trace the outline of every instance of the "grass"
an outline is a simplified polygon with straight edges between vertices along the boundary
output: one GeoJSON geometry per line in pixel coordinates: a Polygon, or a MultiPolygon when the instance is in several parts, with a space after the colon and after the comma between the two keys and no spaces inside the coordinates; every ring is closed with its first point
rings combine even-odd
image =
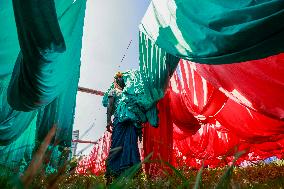
{"type": "MultiPolygon", "coordinates": [[[[213,169],[203,168],[199,170],[192,170],[185,167],[181,168],[175,168],[169,164],[166,164],[172,169],[171,174],[164,170],[163,175],[148,177],[142,172],[137,175],[140,165],[135,166],[130,169],[122,176],[113,182],[108,188],[146,188],[150,189],[163,188],[195,188],[193,189],[202,188],[200,189],[214,188],[267,188],[271,189],[276,188],[284,188],[284,166],[283,162],[279,161],[269,164],[259,163],[252,166],[246,167],[229,166],[221,168],[213,169]]],[[[28,183],[24,178],[28,178],[28,175],[18,175],[13,171],[1,166],[0,188],[49,188],[61,188],[63,189],[68,188],[73,189],[94,188],[102,189],[106,188],[103,175],[80,175],[68,169],[68,166],[65,166],[57,172],[52,174],[47,174],[43,171],[35,171],[36,173],[30,179],[28,183]]],[[[28,174],[27,170],[25,174],[28,174]]]]}
{"type": "MultiPolygon", "coordinates": [[[[140,164],[133,166],[120,177],[113,181],[112,185],[106,186],[105,183],[104,175],[85,175],[75,174],[74,161],[66,161],[56,172],[47,174],[45,170],[47,165],[44,163],[46,158],[48,146],[55,132],[54,127],[37,150],[30,164],[26,169],[24,173],[20,174],[16,171],[4,166],[0,166],[0,189],[11,188],[30,188],[55,189],[59,188],[66,189],[85,189],[126,188],[150,189],[167,188],[176,188],[181,189],[185,188],[204,189],[212,188],[216,189],[223,188],[230,188],[234,189],[243,188],[261,188],[274,189],[284,188],[284,161],[280,160],[269,164],[262,162],[246,167],[239,167],[234,165],[234,160],[232,165],[213,169],[203,167],[199,170],[191,169],[185,165],[179,167],[175,167],[166,162],[159,162],[160,168],[159,174],[150,176],[141,171],[141,168],[145,162],[151,163],[150,158],[151,154],[140,164]]],[[[243,153],[236,153],[235,160],[243,153]]],[[[156,164],[158,162],[151,162],[156,164]]]]}

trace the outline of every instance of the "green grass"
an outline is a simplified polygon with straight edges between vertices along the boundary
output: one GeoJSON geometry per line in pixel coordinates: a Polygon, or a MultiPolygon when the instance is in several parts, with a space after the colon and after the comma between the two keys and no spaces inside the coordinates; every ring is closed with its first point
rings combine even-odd
{"type": "Polygon", "coordinates": [[[203,189],[212,188],[265,188],[269,189],[278,188],[284,188],[284,164],[280,161],[269,164],[265,164],[261,163],[244,168],[232,166],[214,169],[203,168],[199,170],[195,170],[180,168],[176,168],[167,163],[163,164],[170,168],[171,172],[165,171],[159,176],[147,177],[142,171],[137,175],[140,165],[135,166],[131,168],[123,175],[119,178],[113,181],[112,185],[106,187],[103,175],[96,176],[94,175],[80,175],[76,174],[72,171],[68,170],[68,166],[65,166],[55,173],[51,174],[45,174],[43,169],[37,170],[35,175],[31,178],[31,182],[27,185],[23,179],[27,175],[20,175],[2,166],[1,168],[0,187],[1,189],[8,188],[60,188],[64,189],[68,188],[72,189],[95,188],[101,189],[108,188],[146,188],[150,189],[161,188],[199,188],[203,189]]]}
{"type": "Polygon", "coordinates": [[[18,173],[17,169],[11,169],[4,165],[0,166],[0,189],[22,188],[49,189],[54,189],[58,188],[63,189],[85,189],[126,188],[150,189],[167,188],[176,188],[180,189],[187,188],[201,189],[218,188],[230,188],[234,189],[243,188],[260,188],[275,189],[284,188],[284,161],[280,160],[269,164],[265,164],[261,162],[244,168],[240,167],[234,165],[235,161],[242,155],[242,152],[236,154],[232,165],[213,169],[203,167],[199,170],[191,169],[184,164],[179,167],[175,167],[166,162],[156,161],[149,161],[151,154],[145,158],[144,162],[132,167],[108,186],[105,185],[105,180],[103,175],[80,175],[75,173],[74,166],[74,161],[67,161],[55,172],[47,174],[45,161],[48,156],[48,146],[55,132],[53,128],[46,138],[44,142],[40,145],[31,162],[23,173],[18,173]],[[145,163],[151,163],[156,165],[160,165],[159,174],[150,176],[145,174],[141,169],[145,163]]]}

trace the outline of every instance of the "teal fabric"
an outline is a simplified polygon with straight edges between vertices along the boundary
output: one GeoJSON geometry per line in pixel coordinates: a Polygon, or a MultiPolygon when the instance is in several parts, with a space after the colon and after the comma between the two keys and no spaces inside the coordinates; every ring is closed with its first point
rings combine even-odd
{"type": "Polygon", "coordinates": [[[165,1],[153,0],[150,5],[147,12],[143,18],[140,30],[154,41],[154,43],[167,52],[178,57],[199,63],[212,64],[223,64],[239,62],[263,58],[280,53],[284,51],[284,0],[263,0],[259,1],[251,0],[229,1],[211,0],[198,1],[192,0],[173,0],[165,1]]]}
{"type": "MultiPolygon", "coordinates": [[[[158,114],[157,110],[156,105],[151,99],[147,98],[142,80],[141,76],[140,71],[136,70],[130,70],[123,73],[123,78],[126,85],[123,91],[116,108],[117,122],[123,122],[129,120],[135,123],[137,127],[140,127],[140,123],[144,123],[149,122],[152,126],[157,127],[158,125],[158,114]]],[[[105,94],[102,102],[103,106],[107,107],[108,103],[108,97],[110,93],[114,88],[113,82],[105,94]]]]}
{"type": "Polygon", "coordinates": [[[33,119],[37,112],[22,112],[14,110],[7,102],[7,89],[11,78],[11,74],[16,61],[19,50],[19,43],[17,37],[16,25],[15,23],[13,10],[12,1],[8,0],[1,0],[0,13],[0,19],[1,27],[6,28],[0,30],[0,145],[8,145],[14,141],[29,127],[30,123],[33,119]]]}
{"type": "Polygon", "coordinates": [[[11,74],[12,71],[20,49],[19,46],[15,21],[13,10],[12,1],[10,0],[0,0],[0,5],[1,3],[0,10],[1,27],[0,34],[0,77],[5,76],[3,75],[11,74]]]}
{"type": "Polygon", "coordinates": [[[180,58],[189,60],[195,62],[207,64],[226,64],[258,59],[284,52],[284,0],[263,0],[259,1],[251,0],[230,1],[210,0],[199,1],[191,0],[171,0],[167,1],[153,0],[152,1],[140,25],[139,50],[140,55],[139,60],[141,76],[143,83],[146,95],[152,104],[156,102],[164,96],[172,73],[176,67],[180,58]]]}
{"type": "Polygon", "coordinates": [[[20,166],[21,162],[30,160],[32,152],[37,143],[41,143],[49,131],[52,126],[56,126],[57,130],[52,144],[50,148],[57,145],[55,154],[66,147],[70,147],[73,127],[75,104],[75,100],[78,86],[84,15],[85,13],[86,0],[77,0],[35,1],[31,0],[25,1],[20,1],[14,0],[12,6],[12,1],[8,0],[0,0],[0,23],[4,25],[5,29],[0,30],[0,145],[0,162],[8,165],[15,166],[20,166]],[[17,29],[13,10],[13,5],[16,17],[17,29]],[[28,20],[33,15],[38,17],[28,20]],[[30,36],[33,34],[34,38],[30,36]]]}
{"type": "MultiPolygon", "coordinates": [[[[114,108],[113,115],[115,118],[118,118],[119,116],[119,111],[116,111],[119,109],[117,108],[120,104],[122,99],[122,91],[119,91],[114,88],[108,92],[108,98],[110,98],[110,97],[114,99],[114,103],[113,104],[114,108]]],[[[116,124],[114,121],[113,124],[116,124]]],[[[118,120],[118,119],[114,119],[117,120],[118,120]]]]}
{"type": "Polygon", "coordinates": [[[162,98],[165,94],[166,90],[168,86],[169,80],[173,73],[180,59],[168,53],[163,49],[157,46],[151,39],[147,37],[144,33],[140,32],[139,43],[139,60],[141,76],[143,83],[145,94],[149,100],[150,104],[153,104],[162,98]]]}
{"type": "MultiPolygon", "coordinates": [[[[62,82],[57,84],[63,89],[56,91],[58,94],[55,99],[48,105],[40,109],[40,115],[44,115],[38,121],[38,132],[39,140],[42,141],[49,130],[53,125],[57,125],[56,142],[64,146],[71,146],[72,133],[76,101],[76,97],[78,86],[80,70],[80,62],[82,42],[83,28],[86,4],[86,0],[78,0],[72,5],[73,0],[68,1],[64,0],[59,1],[57,0],[56,5],[58,15],[61,15],[59,22],[65,41],[67,48],[65,54],[61,57],[59,62],[54,68],[55,72],[52,73],[57,76],[53,78],[55,83],[62,82]]],[[[57,85],[54,89],[57,90],[57,85]]]]}
{"type": "Polygon", "coordinates": [[[16,169],[24,163],[25,164],[29,162],[32,158],[32,154],[35,146],[36,124],[36,120],[37,118],[35,115],[34,118],[29,124],[27,129],[23,131],[19,137],[11,143],[9,145],[1,146],[0,147],[0,164],[11,169],[16,169]]]}
{"type": "Polygon", "coordinates": [[[8,93],[8,100],[10,104],[14,109],[24,111],[30,111],[45,106],[51,102],[61,93],[72,74],[73,67],[75,66],[73,58],[76,60],[76,55],[73,55],[73,52],[81,49],[81,45],[75,46],[73,36],[75,32],[78,19],[73,20],[72,16],[78,14],[78,10],[64,2],[56,1],[56,7],[53,0],[40,1],[30,0],[24,2],[19,0],[13,0],[16,23],[17,23],[19,40],[21,48],[21,52],[18,57],[10,83],[8,93]],[[63,31],[64,33],[65,42],[63,38],[63,31]],[[66,52],[66,46],[69,46],[66,52]],[[59,25],[61,26],[62,30],[60,30],[59,25]]]}
{"type": "Polygon", "coordinates": [[[31,122],[34,118],[36,114],[36,112],[35,111],[29,112],[23,112],[17,111],[11,108],[8,103],[7,100],[7,89],[11,75],[11,74],[8,75],[0,77],[0,145],[7,145],[9,144],[19,137],[29,126],[31,122]]]}

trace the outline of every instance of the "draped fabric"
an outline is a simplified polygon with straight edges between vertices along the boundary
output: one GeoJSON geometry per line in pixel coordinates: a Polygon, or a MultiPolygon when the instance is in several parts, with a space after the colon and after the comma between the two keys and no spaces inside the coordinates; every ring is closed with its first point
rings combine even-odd
{"type": "MultiPolygon", "coordinates": [[[[55,99],[49,104],[39,109],[40,115],[44,115],[38,121],[38,127],[39,139],[41,142],[48,131],[47,128],[51,128],[55,124],[57,127],[56,140],[62,145],[67,147],[71,146],[72,134],[75,110],[76,97],[80,73],[80,62],[82,42],[83,28],[86,4],[86,0],[74,1],[76,2],[71,1],[68,3],[65,1],[56,1],[57,14],[62,16],[58,18],[67,48],[65,54],[62,54],[56,64],[52,66],[53,72],[53,78],[44,78],[52,83],[56,83],[56,86],[51,85],[48,90],[52,91],[52,93],[56,93],[55,99]]],[[[47,74],[50,70],[48,68],[46,72],[47,74]]]]}
{"type": "Polygon", "coordinates": [[[29,161],[32,152],[37,142],[41,142],[53,125],[57,126],[57,130],[53,145],[59,144],[62,147],[70,147],[73,121],[74,117],[75,99],[78,85],[83,27],[86,0],[81,0],[37,1],[29,0],[24,3],[16,0],[12,1],[5,0],[1,0],[0,14],[1,24],[6,28],[0,31],[0,131],[0,156],[1,162],[8,166],[10,165],[17,166],[23,159],[29,161]],[[7,153],[12,155],[7,156],[7,153]]]}
{"type": "MultiPolygon", "coordinates": [[[[284,13],[284,0],[271,0],[259,1],[245,0],[236,2],[210,1],[197,2],[189,0],[179,1],[175,0],[165,1],[153,0],[150,5],[140,25],[140,58],[140,68],[144,83],[152,82],[148,94],[154,93],[159,88],[160,95],[154,101],[161,99],[166,92],[165,88],[159,86],[168,86],[171,74],[161,75],[165,73],[172,73],[172,68],[177,68],[172,76],[167,94],[161,102],[169,101],[170,116],[160,117],[159,130],[163,131],[157,142],[152,140],[157,134],[155,130],[145,129],[144,148],[146,154],[154,150],[154,156],[161,151],[166,151],[190,166],[201,166],[201,161],[205,159],[205,164],[213,166],[229,164],[232,160],[234,153],[244,150],[245,154],[239,160],[255,160],[275,155],[281,158],[283,153],[283,116],[284,106],[282,98],[284,93],[283,60],[284,47],[282,42],[284,37],[283,23],[284,13]],[[182,59],[177,67],[177,61],[172,61],[157,63],[156,60],[163,56],[153,49],[158,49],[162,52],[182,59]],[[166,143],[158,150],[152,147],[158,143],[166,143]],[[168,135],[172,135],[173,141],[168,141],[168,135]],[[172,145],[174,149],[168,149],[166,145],[172,145]],[[172,122],[164,123],[171,118],[172,122]]],[[[170,159],[168,155],[160,158],[170,162],[178,163],[177,159],[170,159]]]]}
{"type": "Polygon", "coordinates": [[[212,0],[208,1],[182,0],[170,0],[166,1],[160,0],[153,0],[150,5],[141,23],[140,30],[154,41],[157,45],[168,53],[194,62],[210,64],[219,64],[239,62],[263,58],[280,53],[284,51],[284,46],[282,42],[284,37],[284,24],[282,20],[284,19],[284,4],[283,0],[273,0],[253,1],[255,0],[229,1],[212,0]]]}
{"type": "Polygon", "coordinates": [[[152,104],[163,97],[166,94],[164,93],[168,86],[168,82],[176,67],[179,59],[169,54],[164,50],[160,48],[151,41],[152,40],[140,31],[139,40],[139,52],[140,72],[142,77],[144,88],[144,92],[147,96],[147,98],[152,104]]]}
{"type": "MultiPolygon", "coordinates": [[[[170,103],[167,93],[166,96],[159,102],[157,106],[159,114],[159,127],[157,128],[150,127],[149,124],[145,124],[144,128],[143,137],[143,145],[144,155],[146,156],[155,151],[150,158],[155,161],[165,161],[173,164],[173,155],[172,151],[173,147],[173,134],[172,120],[170,111],[169,107],[170,103]]],[[[166,170],[167,166],[161,166],[157,163],[153,162],[149,163],[145,162],[145,168],[146,172],[154,175],[159,174],[161,168],[166,170]]]]}
{"type": "MultiPolygon", "coordinates": [[[[225,94],[219,91],[214,93],[215,88],[202,77],[198,73],[198,68],[197,64],[184,61],[180,61],[179,68],[175,74],[171,81],[171,91],[186,104],[187,111],[193,114],[199,121],[201,126],[197,133],[187,133],[188,127],[193,127],[190,125],[174,125],[174,141],[176,149],[191,158],[188,159],[195,159],[199,160],[204,159],[218,161],[213,159],[224,155],[231,156],[242,149],[247,149],[247,153],[254,153],[254,157],[263,158],[274,155],[281,156],[283,149],[283,134],[284,122],[277,119],[274,119],[252,110],[238,103],[241,99],[243,103],[248,102],[243,98],[235,101],[225,96],[225,94]],[[212,112],[204,111],[204,107],[211,110],[212,112]],[[269,141],[270,146],[266,145],[269,141]]],[[[170,106],[173,113],[180,108],[180,103],[173,102],[170,106]]],[[[246,77],[254,78],[255,72],[251,75],[246,74],[246,77]]],[[[188,117],[182,117],[183,120],[188,120],[188,117]]],[[[210,165],[210,160],[206,162],[210,165]]],[[[236,65],[242,66],[241,63],[236,65]]],[[[278,81],[283,82],[283,79],[278,81]]],[[[260,68],[262,63],[260,62],[260,68]]]]}
{"type": "Polygon", "coordinates": [[[7,100],[7,90],[11,75],[5,75],[7,76],[2,76],[0,80],[0,133],[0,145],[7,145],[9,144],[18,138],[29,126],[36,115],[36,111],[28,112],[23,112],[17,111],[10,107],[7,100]]]}
{"type": "MultiPolygon", "coordinates": [[[[159,128],[154,128],[147,124],[145,125],[143,135],[144,157],[153,152],[152,160],[160,160],[169,162],[176,166],[182,166],[187,165],[191,167],[199,168],[203,162],[206,167],[214,167],[223,166],[229,164],[233,161],[233,156],[244,149],[245,153],[236,163],[240,164],[244,161],[252,161],[261,160],[275,155],[279,158],[283,158],[284,151],[283,128],[283,121],[271,118],[249,109],[229,98],[202,77],[197,71],[197,64],[187,61],[181,60],[170,81],[170,86],[163,99],[158,102],[159,120],[159,128]]],[[[104,135],[95,146],[91,154],[80,161],[77,172],[84,174],[90,172],[98,174],[105,170],[104,165],[104,161],[107,156],[109,145],[108,140],[104,135]]],[[[160,167],[153,163],[145,163],[145,170],[151,174],[156,174],[160,167]]]]}
{"type": "Polygon", "coordinates": [[[81,45],[77,46],[73,44],[78,42],[78,38],[73,34],[82,33],[79,28],[82,28],[82,19],[80,19],[85,17],[79,14],[82,5],[72,6],[66,3],[58,2],[54,4],[53,0],[50,0],[42,2],[31,0],[27,2],[13,0],[13,4],[19,39],[19,43],[21,47],[21,51],[17,59],[9,87],[8,96],[8,100],[11,106],[15,109],[23,111],[30,111],[46,105],[55,99],[62,91],[71,77],[76,64],[72,64],[73,59],[77,59],[77,54],[72,52],[80,52],[81,45]],[[74,15],[79,15],[78,19],[72,20],[74,15]],[[61,24],[62,31],[59,29],[61,24]],[[66,52],[66,45],[68,48],[66,52]],[[64,27],[68,24],[67,28],[64,27]],[[63,38],[64,34],[65,42],[63,38]]]}
{"type": "MultiPolygon", "coordinates": [[[[232,163],[235,153],[244,152],[237,162],[239,164],[247,160],[251,161],[263,159],[274,155],[283,159],[284,142],[283,137],[283,114],[284,106],[282,98],[284,91],[283,69],[284,35],[284,0],[270,0],[256,1],[250,0],[234,1],[218,1],[168,0],[170,1],[153,0],[150,5],[141,23],[139,36],[140,70],[147,99],[154,104],[158,101],[159,119],[159,128],[153,128],[145,124],[143,141],[145,156],[154,151],[152,160],[162,160],[172,163],[177,166],[185,164],[192,167],[200,167],[203,161],[205,166],[213,167],[226,165],[232,163]]],[[[156,173],[155,166],[146,163],[145,167],[148,173],[156,173]]],[[[86,162],[96,161],[93,159],[86,162]]]]}
{"type": "Polygon", "coordinates": [[[82,174],[89,174],[87,173],[100,174],[104,172],[106,168],[105,165],[105,161],[108,155],[110,149],[111,141],[111,135],[109,132],[105,132],[96,142],[96,144],[94,145],[92,150],[89,156],[86,156],[79,160],[78,165],[76,168],[76,172],[82,174]]]}
{"type": "MultiPolygon", "coordinates": [[[[37,116],[33,116],[35,118],[28,123],[28,128],[22,131],[20,135],[13,142],[8,145],[2,146],[1,144],[0,149],[0,155],[1,153],[0,159],[0,163],[1,165],[14,170],[17,172],[20,167],[20,166],[24,166],[31,160],[33,151],[35,146],[36,128],[36,122],[37,116]]],[[[21,124],[26,122],[18,122],[21,123],[21,124]]]]}
{"type": "Polygon", "coordinates": [[[1,39],[0,48],[1,49],[0,56],[1,59],[0,64],[0,77],[4,76],[11,73],[14,67],[15,62],[17,58],[20,48],[19,49],[19,44],[17,36],[17,31],[16,26],[13,9],[12,2],[13,1],[5,0],[1,0],[0,13],[1,24],[1,28],[6,28],[0,30],[0,41],[1,39]]]}
{"type": "MultiPolygon", "coordinates": [[[[272,118],[242,105],[249,101],[243,97],[236,100],[227,96],[199,75],[198,70],[198,65],[194,63],[181,60],[171,80],[167,95],[159,103],[165,104],[165,100],[170,102],[166,109],[170,109],[170,115],[159,116],[160,121],[159,128],[162,132],[158,134],[154,128],[145,129],[144,147],[145,155],[153,151],[156,156],[162,152],[169,153],[178,158],[171,159],[168,155],[161,156],[160,158],[167,161],[172,162],[176,165],[182,165],[181,162],[193,167],[200,167],[204,159],[205,165],[213,167],[227,164],[232,161],[234,154],[245,149],[245,155],[237,161],[240,163],[244,160],[254,160],[263,159],[274,155],[280,158],[283,156],[284,144],[283,136],[284,132],[284,122],[278,119],[272,118]],[[173,144],[173,148],[168,149],[167,146],[173,144]],[[173,137],[172,141],[168,140],[169,136],[173,137]],[[171,118],[172,122],[165,122],[171,118]],[[159,146],[157,150],[152,147],[156,147],[159,146]],[[155,140],[156,136],[160,137],[155,140]],[[159,145],[160,143],[166,145],[159,145]]],[[[246,77],[258,79],[256,72],[250,75],[247,74],[246,77]]],[[[268,62],[263,61],[258,64],[261,67],[268,62]]],[[[283,83],[283,77],[277,83],[283,83]]],[[[158,111],[165,111],[162,107],[158,111]]],[[[276,64],[272,60],[271,64],[276,64]]]]}
{"type": "Polygon", "coordinates": [[[284,53],[275,56],[271,56],[260,60],[249,61],[238,64],[218,65],[212,66],[201,64],[196,64],[196,68],[198,72],[201,75],[216,88],[220,90],[235,101],[242,104],[267,116],[277,119],[284,119],[284,101],[283,97],[284,91],[284,81],[283,77],[284,69],[284,53]]]}

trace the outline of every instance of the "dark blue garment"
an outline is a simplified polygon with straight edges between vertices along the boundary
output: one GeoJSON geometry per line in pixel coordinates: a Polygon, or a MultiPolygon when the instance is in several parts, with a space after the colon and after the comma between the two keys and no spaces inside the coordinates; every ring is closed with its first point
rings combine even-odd
{"type": "Polygon", "coordinates": [[[141,162],[140,160],[140,156],[138,146],[138,136],[141,131],[141,129],[137,128],[132,121],[116,122],[114,120],[113,132],[112,132],[110,152],[106,162],[106,177],[116,177],[121,176],[119,175],[128,168],[136,164],[141,162]]]}

